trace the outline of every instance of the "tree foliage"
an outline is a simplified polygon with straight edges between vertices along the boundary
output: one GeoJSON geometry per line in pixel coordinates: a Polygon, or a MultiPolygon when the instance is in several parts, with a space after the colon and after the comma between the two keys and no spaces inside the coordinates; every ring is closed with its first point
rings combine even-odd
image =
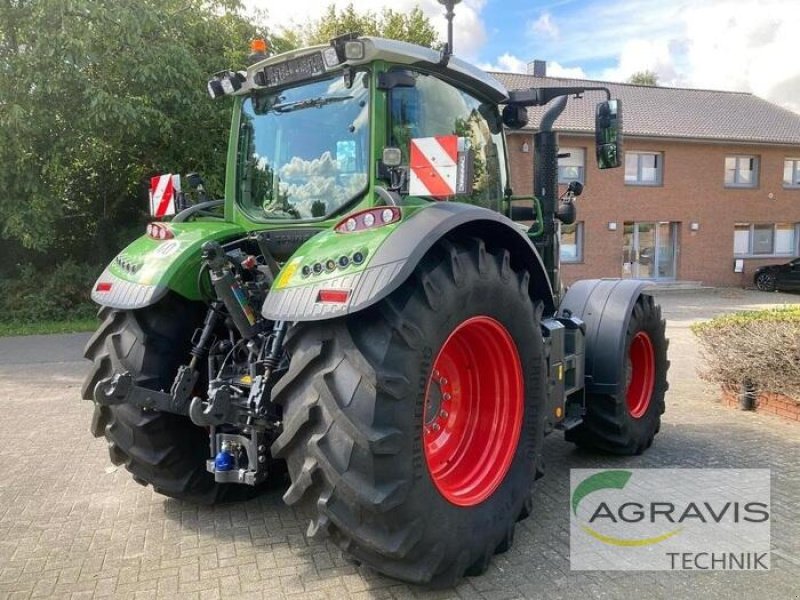
{"type": "Polygon", "coordinates": [[[302,45],[323,42],[349,31],[407,40],[428,46],[437,44],[436,33],[419,8],[405,14],[389,10],[359,14],[350,6],[338,12],[333,6],[309,26],[276,34],[257,24],[269,21],[245,17],[239,0],[5,0],[0,3],[0,199],[0,273],[17,262],[38,262],[41,267],[69,258],[81,263],[103,263],[143,229],[150,176],[160,173],[201,172],[212,195],[222,196],[231,102],[212,102],[205,93],[208,76],[222,69],[243,67],[251,38],[267,36],[275,53],[302,45]]]}
{"type": "Polygon", "coordinates": [[[24,246],[82,260],[105,258],[131,234],[125,230],[133,225],[139,231],[149,177],[160,172],[184,173],[193,170],[203,173],[211,190],[221,192],[231,103],[210,101],[205,90],[209,75],[223,68],[243,64],[250,39],[261,32],[240,15],[238,0],[10,0],[0,7],[0,135],[5,142],[0,146],[0,210],[3,235],[22,242],[24,246]]]}
{"type": "Polygon", "coordinates": [[[656,73],[650,70],[634,72],[628,79],[628,83],[645,86],[658,86],[658,77],[656,73]]]}
{"type": "Polygon", "coordinates": [[[354,32],[364,35],[376,36],[405,41],[428,47],[438,47],[440,43],[436,32],[429,20],[418,6],[407,12],[399,12],[385,7],[380,13],[372,11],[360,13],[355,10],[352,4],[339,10],[333,5],[329,5],[322,16],[307,26],[294,31],[295,39],[305,45],[328,43],[331,39],[344,34],[354,32]]]}

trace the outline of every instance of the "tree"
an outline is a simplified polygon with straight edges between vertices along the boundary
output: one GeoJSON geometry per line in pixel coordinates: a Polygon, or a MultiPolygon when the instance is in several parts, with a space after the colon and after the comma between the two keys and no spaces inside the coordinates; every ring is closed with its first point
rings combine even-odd
{"type": "Polygon", "coordinates": [[[372,11],[357,13],[351,3],[346,7],[338,11],[334,5],[329,5],[322,17],[314,21],[309,25],[294,32],[295,39],[306,45],[327,43],[335,37],[352,32],[356,32],[362,35],[368,35],[406,41],[424,46],[438,48],[440,44],[437,34],[430,21],[418,6],[408,12],[399,12],[386,8],[379,13],[372,11]]]}
{"type": "Polygon", "coordinates": [[[208,77],[220,69],[244,64],[250,39],[263,33],[240,14],[238,0],[17,0],[0,5],[0,135],[4,141],[0,148],[0,221],[3,236],[62,259],[64,255],[90,262],[107,259],[126,239],[141,231],[148,178],[159,172],[185,173],[194,170],[203,174],[211,191],[221,193],[231,106],[230,102],[211,102],[205,90],[208,77]]]}
{"type": "Polygon", "coordinates": [[[658,86],[658,77],[656,73],[650,70],[634,72],[628,79],[628,83],[645,86],[658,86]]]}
{"type": "Polygon", "coordinates": [[[329,6],[323,17],[304,30],[275,33],[245,17],[239,0],[10,0],[0,3],[0,156],[0,271],[24,260],[48,265],[66,258],[94,264],[108,260],[120,247],[142,232],[149,178],[157,173],[201,172],[211,195],[222,196],[232,102],[209,100],[205,88],[210,75],[224,68],[241,68],[245,63],[251,38],[268,37],[273,52],[282,52],[308,43],[325,42],[342,33],[355,30],[433,46],[438,42],[435,31],[419,8],[407,13],[391,11],[356,13],[352,6],[341,11],[329,6]]]}

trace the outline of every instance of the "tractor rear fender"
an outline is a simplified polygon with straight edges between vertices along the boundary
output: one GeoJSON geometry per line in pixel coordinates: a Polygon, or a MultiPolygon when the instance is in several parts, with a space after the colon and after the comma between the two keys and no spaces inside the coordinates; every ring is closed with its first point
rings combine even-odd
{"type": "Polygon", "coordinates": [[[199,300],[201,296],[197,283],[201,259],[201,248],[203,243],[209,240],[222,241],[244,235],[244,230],[233,224],[217,221],[198,221],[194,222],[164,224],[172,237],[166,240],[156,239],[146,235],[135,240],[114,258],[101,274],[91,292],[92,299],[100,305],[123,310],[137,309],[152,305],[161,300],[170,290],[190,300],[199,300]]]}
{"type": "Polygon", "coordinates": [[[482,238],[488,246],[506,247],[510,250],[512,265],[525,267],[531,274],[531,295],[544,302],[546,312],[553,313],[555,309],[552,291],[541,259],[526,234],[512,221],[497,212],[468,204],[441,202],[418,207],[402,207],[403,219],[398,223],[363,231],[343,233],[332,230],[320,234],[301,247],[280,273],[263,306],[263,315],[270,320],[309,321],[329,319],[362,311],[390,294],[406,281],[427,252],[443,237],[460,235],[482,238]],[[328,268],[329,261],[336,261],[345,257],[349,262],[346,267],[336,266],[328,268]],[[360,252],[364,262],[357,266],[351,258],[360,252]],[[337,291],[336,301],[325,301],[337,291]]]}
{"type": "Polygon", "coordinates": [[[559,313],[563,316],[579,317],[586,323],[585,354],[585,373],[586,389],[587,393],[610,394],[617,393],[619,385],[625,385],[624,375],[621,371],[625,362],[619,359],[625,351],[626,334],[633,308],[647,283],[639,280],[625,279],[594,279],[577,281],[567,291],[559,307],[559,313]]]}

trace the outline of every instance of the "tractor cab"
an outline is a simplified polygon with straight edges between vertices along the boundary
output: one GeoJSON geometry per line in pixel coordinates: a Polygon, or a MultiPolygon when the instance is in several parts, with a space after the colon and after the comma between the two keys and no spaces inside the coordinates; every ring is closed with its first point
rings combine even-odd
{"type": "Polygon", "coordinates": [[[349,35],[331,41],[330,46],[319,46],[273,56],[257,55],[246,71],[218,73],[208,84],[211,96],[236,95],[234,126],[237,142],[231,149],[228,191],[234,201],[230,207],[235,219],[256,223],[273,221],[314,223],[325,221],[359,207],[388,204],[413,204],[417,201],[455,199],[499,210],[508,179],[499,104],[508,98],[502,85],[484,72],[454,57],[444,65],[441,52],[398,41],[349,35]]]}
{"type": "MultiPolygon", "coordinates": [[[[347,34],[318,46],[267,57],[262,44],[246,70],[220,72],[209,81],[208,90],[213,99],[228,95],[236,98],[226,191],[226,218],[250,230],[277,223],[290,228],[328,228],[349,212],[382,206],[407,206],[409,214],[426,203],[449,200],[482,207],[531,224],[527,231],[543,258],[554,294],[559,294],[557,221],[568,223],[575,220],[574,198],[582,191],[577,183],[558,202],[556,179],[558,148],[552,125],[569,97],[604,88],[547,88],[510,91],[488,74],[449,54],[450,40],[442,52],[398,41],[347,34]],[[512,197],[503,127],[515,129],[528,125],[527,107],[547,105],[556,100],[540,122],[535,159],[537,197],[512,197]],[[514,204],[518,200],[530,200],[528,208],[514,204]]],[[[619,101],[610,99],[597,105],[597,160],[602,169],[621,165],[621,107],[619,101]]]]}

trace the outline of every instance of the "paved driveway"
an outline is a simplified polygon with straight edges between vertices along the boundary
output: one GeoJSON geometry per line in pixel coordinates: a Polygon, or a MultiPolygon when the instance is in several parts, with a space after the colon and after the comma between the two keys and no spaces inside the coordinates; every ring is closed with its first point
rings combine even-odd
{"type": "Polygon", "coordinates": [[[125,471],[111,466],[103,443],[88,434],[91,404],[78,400],[80,383],[87,366],[79,357],[86,335],[0,339],[0,599],[51,596],[62,598],[122,597],[277,598],[637,598],[798,598],[800,566],[800,427],[774,418],[724,409],[714,402],[714,393],[695,377],[696,345],[688,328],[691,321],[746,306],[800,301],[798,296],[727,290],[659,294],[670,322],[672,372],[664,425],[653,448],[640,458],[597,458],[576,450],[557,434],[546,440],[547,476],[538,483],[534,516],[519,524],[514,549],[494,560],[487,575],[468,579],[452,590],[425,592],[349,565],[332,544],[307,541],[304,536],[309,509],[284,507],[279,489],[244,504],[200,509],[164,498],[134,483],[125,471]],[[570,572],[567,503],[570,468],[623,467],[767,467],[772,469],[773,543],[772,571],[757,573],[570,572]]]}

